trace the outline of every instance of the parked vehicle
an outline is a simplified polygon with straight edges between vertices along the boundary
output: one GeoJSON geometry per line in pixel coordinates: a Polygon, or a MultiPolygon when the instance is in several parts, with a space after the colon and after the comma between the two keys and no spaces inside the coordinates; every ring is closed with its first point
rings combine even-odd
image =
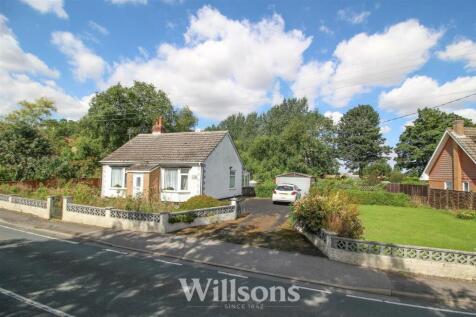
{"type": "Polygon", "coordinates": [[[292,203],[300,199],[301,195],[301,189],[299,189],[296,185],[290,184],[279,184],[275,189],[273,192],[272,199],[273,203],[280,202],[285,202],[292,203]]]}

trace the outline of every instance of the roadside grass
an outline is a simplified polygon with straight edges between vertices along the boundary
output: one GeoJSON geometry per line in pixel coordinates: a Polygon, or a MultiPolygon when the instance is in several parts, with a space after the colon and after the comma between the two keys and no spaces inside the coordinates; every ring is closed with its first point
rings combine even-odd
{"type": "Polygon", "coordinates": [[[385,206],[377,205],[359,205],[360,217],[364,226],[364,240],[401,244],[431,247],[476,252],[476,220],[464,220],[456,218],[455,213],[449,211],[423,207],[414,208],[408,207],[385,206]]]}

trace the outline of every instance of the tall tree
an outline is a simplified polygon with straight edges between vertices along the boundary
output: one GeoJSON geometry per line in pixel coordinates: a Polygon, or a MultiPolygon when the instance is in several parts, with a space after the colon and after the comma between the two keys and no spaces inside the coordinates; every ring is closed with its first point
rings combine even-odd
{"type": "Polygon", "coordinates": [[[400,136],[399,141],[395,148],[397,156],[396,161],[398,167],[405,170],[407,174],[418,176],[422,173],[425,167],[434,151],[446,128],[451,127],[455,119],[460,119],[464,120],[466,126],[474,126],[471,120],[462,117],[453,113],[447,113],[437,109],[425,108],[418,110],[418,117],[414,121],[412,125],[407,125],[404,131],[400,136]]]}
{"type": "Polygon", "coordinates": [[[36,179],[40,167],[45,167],[44,161],[48,159],[53,153],[52,148],[45,137],[42,136],[38,130],[22,121],[20,121],[15,124],[4,124],[0,130],[0,174],[8,180],[17,180],[36,179]]]}
{"type": "Polygon", "coordinates": [[[189,110],[175,111],[165,92],[156,89],[153,85],[135,81],[132,87],[125,87],[119,84],[113,86],[102,92],[96,94],[91,101],[88,113],[81,121],[83,134],[99,141],[103,152],[98,155],[102,156],[116,149],[135,136],[140,133],[150,133],[151,128],[155,120],[160,116],[164,117],[164,123],[167,131],[171,132],[182,131],[189,131],[196,123],[196,119],[189,110]]]}
{"type": "Polygon", "coordinates": [[[306,99],[288,99],[273,107],[263,114],[251,113],[246,116],[240,113],[230,116],[215,126],[211,126],[207,130],[228,130],[233,137],[242,158],[247,168],[260,180],[271,179],[281,172],[293,171],[317,175],[337,172],[338,166],[335,153],[335,148],[333,144],[334,136],[332,121],[317,112],[309,110],[306,99]]]}
{"type": "Polygon", "coordinates": [[[359,175],[362,176],[363,169],[369,164],[378,160],[382,159],[383,155],[389,152],[389,148],[384,145],[385,140],[380,131],[380,118],[378,113],[369,105],[360,105],[351,109],[345,113],[338,125],[337,134],[337,144],[339,156],[344,162],[346,167],[352,171],[358,171],[359,175]]]}

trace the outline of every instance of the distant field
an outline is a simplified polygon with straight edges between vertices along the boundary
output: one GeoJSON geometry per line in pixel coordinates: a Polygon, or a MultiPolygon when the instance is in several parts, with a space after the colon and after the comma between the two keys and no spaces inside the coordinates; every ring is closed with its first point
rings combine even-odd
{"type": "Polygon", "coordinates": [[[365,240],[421,246],[460,250],[476,252],[476,220],[462,220],[457,218],[449,212],[430,208],[417,208],[371,205],[361,205],[359,208],[361,218],[365,227],[364,236],[365,240]]]}

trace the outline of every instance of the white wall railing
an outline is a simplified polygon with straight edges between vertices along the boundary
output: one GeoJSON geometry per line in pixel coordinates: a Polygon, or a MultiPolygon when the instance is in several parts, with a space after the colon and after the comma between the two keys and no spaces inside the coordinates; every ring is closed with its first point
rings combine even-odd
{"type": "Polygon", "coordinates": [[[50,196],[45,200],[38,200],[21,197],[14,195],[10,195],[0,194],[0,208],[31,214],[45,219],[50,219],[53,214],[55,196],[50,196]]]}
{"type": "Polygon", "coordinates": [[[322,229],[315,233],[305,232],[300,225],[296,225],[296,229],[300,232],[323,253],[330,259],[342,262],[380,269],[394,271],[463,279],[476,280],[476,252],[467,252],[463,251],[403,245],[384,243],[344,238],[337,236],[335,233],[322,229]]]}
{"type": "Polygon", "coordinates": [[[74,204],[71,197],[65,196],[63,199],[63,220],[65,221],[102,227],[145,232],[151,232],[168,233],[186,228],[230,220],[238,218],[239,204],[237,200],[232,200],[231,205],[219,207],[208,208],[179,212],[144,213],[142,212],[121,210],[110,207],[99,207],[74,204]]]}

